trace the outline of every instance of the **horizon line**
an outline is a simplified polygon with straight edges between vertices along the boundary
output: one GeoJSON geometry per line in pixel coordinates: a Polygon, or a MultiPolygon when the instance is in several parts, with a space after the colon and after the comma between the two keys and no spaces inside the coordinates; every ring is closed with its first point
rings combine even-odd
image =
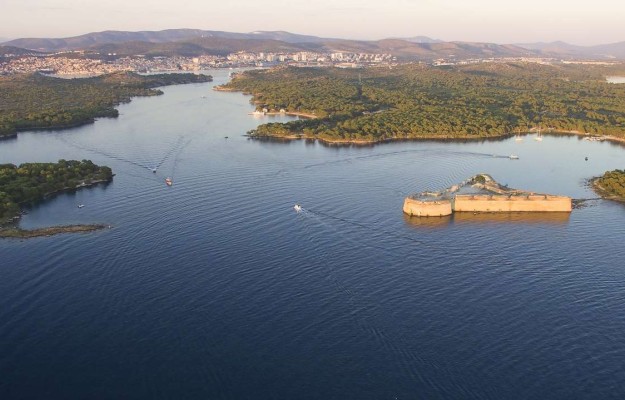
{"type": "Polygon", "coordinates": [[[281,29],[273,30],[253,30],[246,32],[229,31],[198,28],[166,28],[164,29],[151,29],[125,30],[109,29],[98,31],[91,31],[84,33],[67,36],[28,36],[1,38],[0,45],[16,40],[33,39],[44,39],[53,40],[68,39],[92,34],[110,32],[125,32],[129,33],[150,32],[157,32],[181,30],[234,33],[235,34],[274,33],[283,33],[301,36],[309,36],[321,39],[332,40],[345,40],[371,42],[375,42],[385,40],[405,40],[417,37],[423,37],[435,41],[446,43],[460,42],[463,43],[490,43],[500,45],[544,44],[550,44],[561,43],[581,47],[590,47],[623,43],[625,39],[607,42],[600,42],[596,44],[579,44],[558,39],[550,41],[545,40],[533,41],[498,42],[492,41],[470,40],[447,40],[436,38],[423,34],[419,34],[408,36],[391,36],[375,39],[351,38],[327,36],[319,36],[315,34],[303,33],[297,33],[281,29]]]}

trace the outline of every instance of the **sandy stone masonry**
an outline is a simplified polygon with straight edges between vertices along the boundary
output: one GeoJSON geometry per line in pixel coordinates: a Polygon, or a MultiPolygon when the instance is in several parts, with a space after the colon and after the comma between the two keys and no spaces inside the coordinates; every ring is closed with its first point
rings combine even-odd
{"type": "Polygon", "coordinates": [[[545,194],[538,194],[515,189],[510,189],[499,184],[487,174],[480,174],[442,192],[433,193],[429,192],[404,198],[403,212],[411,216],[423,217],[448,216],[455,212],[492,213],[531,212],[572,212],[572,201],[570,197],[545,194]],[[479,193],[461,194],[456,192],[469,185],[479,191],[479,193]]]}

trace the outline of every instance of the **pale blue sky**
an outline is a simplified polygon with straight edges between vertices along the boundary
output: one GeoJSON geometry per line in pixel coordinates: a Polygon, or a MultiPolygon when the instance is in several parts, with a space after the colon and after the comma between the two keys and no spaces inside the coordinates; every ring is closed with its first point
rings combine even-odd
{"type": "Polygon", "coordinates": [[[472,0],[462,1],[440,0],[182,0],[2,0],[0,7],[0,37],[64,37],[105,30],[156,30],[172,28],[192,28],[241,32],[260,30],[284,30],[296,33],[355,39],[374,39],[423,35],[444,40],[482,41],[500,43],[509,43],[562,40],[572,43],[586,45],[625,41],[625,2],[613,0],[582,1],[578,0],[526,0],[518,1],[472,0]]]}

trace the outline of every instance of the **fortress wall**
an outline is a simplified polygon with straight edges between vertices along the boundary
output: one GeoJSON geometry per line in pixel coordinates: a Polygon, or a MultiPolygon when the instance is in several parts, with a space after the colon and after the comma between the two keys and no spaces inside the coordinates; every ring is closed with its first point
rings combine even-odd
{"type": "Polygon", "coordinates": [[[403,212],[411,216],[427,217],[440,216],[447,216],[452,214],[452,206],[450,200],[430,201],[425,202],[409,198],[406,198],[404,202],[403,212]]]}
{"type": "Polygon", "coordinates": [[[572,203],[571,198],[562,196],[541,195],[515,196],[510,197],[498,195],[456,195],[454,201],[453,210],[456,212],[571,212],[572,208],[572,203]]]}

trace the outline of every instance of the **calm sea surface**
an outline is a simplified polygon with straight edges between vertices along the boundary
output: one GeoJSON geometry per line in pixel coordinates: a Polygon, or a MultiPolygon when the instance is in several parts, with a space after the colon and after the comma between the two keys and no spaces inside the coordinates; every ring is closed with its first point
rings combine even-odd
{"type": "Polygon", "coordinates": [[[610,169],[624,168],[625,148],[610,143],[588,142],[575,137],[552,137],[470,143],[408,142],[366,147],[330,147],[302,142],[253,142],[242,134],[266,120],[285,121],[290,117],[253,118],[249,98],[237,93],[213,92],[210,88],[227,80],[228,71],[212,71],[215,83],[165,87],[163,97],[139,98],[119,107],[121,116],[69,131],[21,133],[17,139],[0,142],[0,163],[86,159],[112,167],[116,175],[111,184],[60,196],[30,210],[21,223],[26,228],[73,223],[107,223],[113,228],[90,234],[0,241],[0,399],[173,399],[434,399],[443,398],[520,399],[625,398],[625,205],[595,199],[569,215],[464,215],[440,219],[409,219],[401,213],[404,196],[413,192],[444,188],[482,171],[511,186],[581,198],[596,198],[585,181],[610,169]],[[294,213],[293,204],[301,203],[304,212],[294,213]],[[172,188],[164,184],[165,176],[174,179],[172,188]]]}

